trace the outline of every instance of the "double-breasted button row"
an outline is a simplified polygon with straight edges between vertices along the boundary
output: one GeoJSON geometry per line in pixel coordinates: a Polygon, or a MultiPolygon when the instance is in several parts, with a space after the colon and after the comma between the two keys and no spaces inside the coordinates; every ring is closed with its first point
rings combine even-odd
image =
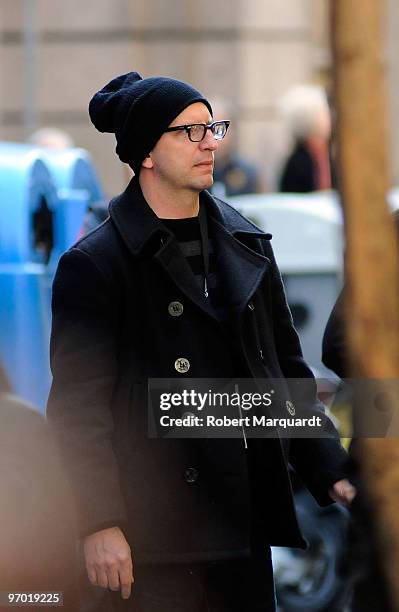
{"type": "MultiPolygon", "coordinates": [[[[168,306],[168,312],[170,316],[174,317],[178,317],[182,315],[184,310],[183,304],[178,301],[171,301],[168,306]]],[[[174,366],[176,371],[181,374],[186,373],[190,368],[190,363],[188,359],[184,357],[179,357],[181,358],[176,359],[174,366]]]]}
{"type": "Polygon", "coordinates": [[[174,317],[178,317],[182,315],[184,310],[183,305],[181,302],[177,301],[173,301],[169,303],[168,308],[168,312],[170,316],[174,317]]]}
{"type": "Polygon", "coordinates": [[[193,484],[198,481],[199,476],[199,470],[193,467],[187,467],[184,471],[184,480],[189,484],[193,484]]]}

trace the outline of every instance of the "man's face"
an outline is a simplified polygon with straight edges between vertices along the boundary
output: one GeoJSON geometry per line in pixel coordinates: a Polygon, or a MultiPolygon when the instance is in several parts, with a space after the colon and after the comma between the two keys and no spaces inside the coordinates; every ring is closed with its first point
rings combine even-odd
{"type": "MultiPolygon", "coordinates": [[[[157,181],[169,188],[190,190],[199,192],[212,186],[213,182],[214,153],[218,146],[218,142],[214,138],[210,130],[206,130],[206,137],[200,142],[191,142],[186,131],[182,130],[164,133],[159,140],[150,155],[152,162],[152,170],[157,181]]],[[[169,127],[200,123],[207,124],[211,122],[212,118],[207,107],[203,103],[199,102],[189,106],[176,117],[169,127]]]]}

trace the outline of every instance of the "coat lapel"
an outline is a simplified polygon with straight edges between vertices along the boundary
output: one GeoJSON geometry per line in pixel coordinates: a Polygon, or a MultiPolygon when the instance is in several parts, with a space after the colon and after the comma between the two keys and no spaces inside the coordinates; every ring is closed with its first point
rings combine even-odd
{"type": "Polygon", "coordinates": [[[237,313],[242,312],[259,286],[270,264],[269,260],[247,246],[220,224],[215,221],[212,225],[212,232],[215,242],[217,261],[217,268],[224,295],[231,308],[237,313]]]}
{"type": "Polygon", "coordinates": [[[216,316],[208,300],[204,295],[199,286],[190,267],[182,253],[174,237],[170,237],[167,242],[155,255],[156,258],[172,280],[187,297],[210,316],[216,319],[216,316]]]}
{"type": "Polygon", "coordinates": [[[256,239],[271,240],[271,234],[263,232],[233,208],[225,203],[213,197],[207,192],[202,193],[202,202],[207,208],[210,225],[210,233],[215,242],[218,272],[224,291],[225,298],[236,315],[240,314],[244,309],[259,286],[270,264],[270,260],[253,248],[256,239]]]}
{"type": "MultiPolygon", "coordinates": [[[[270,263],[268,259],[248,246],[246,242],[256,239],[270,239],[271,235],[263,232],[230,206],[205,191],[200,194],[201,205],[206,207],[210,234],[214,241],[217,261],[217,270],[226,302],[236,315],[242,312],[261,282],[270,263]]],[[[136,257],[140,255],[146,245],[153,243],[153,255],[182,292],[200,308],[214,319],[215,315],[208,300],[202,292],[172,233],[165,227],[146,202],[137,179],[133,178],[124,193],[111,201],[109,209],[111,220],[115,225],[129,250],[136,257]]]]}

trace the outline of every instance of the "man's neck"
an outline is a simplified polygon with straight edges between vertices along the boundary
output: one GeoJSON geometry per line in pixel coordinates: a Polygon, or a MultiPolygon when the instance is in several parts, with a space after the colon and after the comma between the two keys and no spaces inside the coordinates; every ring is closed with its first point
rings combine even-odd
{"type": "Polygon", "coordinates": [[[139,182],[145,199],[150,207],[159,218],[168,219],[174,219],[196,217],[199,211],[199,193],[197,192],[182,189],[178,190],[171,189],[166,185],[161,186],[145,180],[140,177],[139,182]]]}

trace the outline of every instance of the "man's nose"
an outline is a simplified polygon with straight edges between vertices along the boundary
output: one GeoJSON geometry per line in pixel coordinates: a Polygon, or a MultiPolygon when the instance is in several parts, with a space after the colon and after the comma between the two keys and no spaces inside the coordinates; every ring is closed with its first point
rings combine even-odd
{"type": "Polygon", "coordinates": [[[219,144],[217,140],[215,140],[214,136],[211,130],[207,128],[206,134],[203,140],[199,143],[202,150],[207,150],[216,151],[218,147],[218,143],[219,144]]]}

